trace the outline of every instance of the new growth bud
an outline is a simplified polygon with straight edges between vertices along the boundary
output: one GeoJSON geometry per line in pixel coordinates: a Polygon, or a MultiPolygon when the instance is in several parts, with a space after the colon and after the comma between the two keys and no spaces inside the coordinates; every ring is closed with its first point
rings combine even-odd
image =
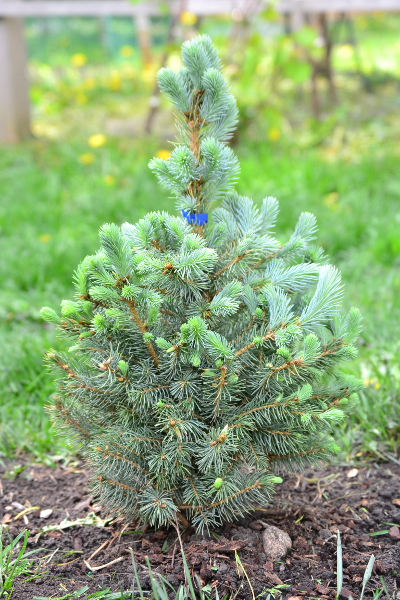
{"type": "Polygon", "coordinates": [[[214,485],[215,489],[219,490],[223,484],[223,479],[221,478],[217,478],[214,483],[214,485]]]}

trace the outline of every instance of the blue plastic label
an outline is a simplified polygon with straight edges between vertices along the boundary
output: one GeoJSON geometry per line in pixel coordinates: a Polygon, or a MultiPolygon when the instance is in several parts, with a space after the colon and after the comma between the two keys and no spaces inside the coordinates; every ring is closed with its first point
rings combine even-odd
{"type": "Polygon", "coordinates": [[[204,225],[208,223],[208,213],[199,214],[195,213],[191,213],[182,208],[181,210],[182,214],[182,216],[186,219],[189,224],[193,224],[204,225]]]}

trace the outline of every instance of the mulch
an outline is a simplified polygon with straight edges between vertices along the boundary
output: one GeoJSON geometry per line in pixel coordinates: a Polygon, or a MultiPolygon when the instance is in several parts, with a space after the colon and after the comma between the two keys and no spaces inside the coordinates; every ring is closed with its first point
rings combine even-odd
{"type": "MultiPolygon", "coordinates": [[[[263,507],[235,523],[230,523],[203,536],[196,536],[192,528],[182,534],[189,570],[200,577],[202,584],[217,588],[221,599],[230,591],[237,592],[237,600],[253,598],[247,579],[251,582],[255,596],[268,590],[280,590],[282,600],[306,598],[336,598],[336,533],[340,531],[343,550],[344,581],[341,598],[359,598],[365,569],[371,555],[376,558],[371,578],[364,597],[370,598],[383,579],[391,598],[400,598],[400,505],[400,466],[392,463],[359,467],[331,467],[324,471],[308,470],[301,476],[287,476],[277,490],[273,504],[263,507]],[[264,552],[262,541],[263,522],[279,527],[290,535],[293,545],[285,558],[273,563],[264,552]],[[235,550],[246,573],[236,563],[235,550]]],[[[119,522],[103,527],[79,526],[43,534],[37,542],[37,534],[42,526],[85,517],[91,510],[101,517],[101,507],[92,504],[85,466],[52,469],[44,466],[28,465],[13,478],[11,462],[1,471],[0,516],[13,536],[24,528],[30,529],[28,549],[44,548],[39,554],[42,577],[25,583],[26,576],[17,580],[12,598],[16,600],[32,600],[36,596],[61,596],[87,585],[90,593],[107,587],[114,591],[131,589],[133,572],[130,548],[132,548],[143,590],[150,589],[149,571],[145,559],[147,555],[154,573],[163,575],[175,589],[185,578],[175,529],[167,529],[139,531],[134,523],[128,527],[119,522]],[[51,508],[52,514],[46,519],[40,517],[40,511],[51,508]]]]}

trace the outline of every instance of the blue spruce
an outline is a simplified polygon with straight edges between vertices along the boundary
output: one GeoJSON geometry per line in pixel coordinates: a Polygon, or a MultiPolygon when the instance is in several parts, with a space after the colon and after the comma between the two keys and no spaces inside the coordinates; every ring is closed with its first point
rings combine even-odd
{"type": "Polygon", "coordinates": [[[329,433],[344,417],[343,407],[360,386],[360,381],[334,371],[337,363],[355,357],[361,318],[355,307],[344,317],[338,311],[344,290],[338,270],[326,262],[319,248],[311,245],[317,231],[314,215],[302,213],[291,237],[283,244],[272,233],[278,212],[277,199],[267,196],[259,206],[232,191],[239,172],[239,163],[227,143],[237,123],[237,106],[224,78],[217,52],[207,35],[182,44],[183,67],[177,72],[162,68],[158,76],[159,85],[175,107],[180,140],[167,160],[153,159],[149,167],[176,198],[179,216],[154,211],[136,224],[105,224],[100,230],[101,250],[83,260],[75,273],[76,299],[62,301],[61,317],[47,307],[41,312],[72,343],[68,353],[48,352],[49,364],[59,373],[58,389],[51,412],[55,423],[75,445],[91,467],[95,495],[110,514],[159,526],[185,515],[198,530],[222,523],[268,502],[281,474],[328,460],[338,450],[329,433]],[[220,205],[208,216],[210,204],[218,199],[220,205]]]}

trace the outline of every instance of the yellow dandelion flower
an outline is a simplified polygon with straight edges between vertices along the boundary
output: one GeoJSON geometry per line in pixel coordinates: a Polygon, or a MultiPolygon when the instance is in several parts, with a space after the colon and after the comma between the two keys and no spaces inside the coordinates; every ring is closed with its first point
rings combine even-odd
{"type": "Polygon", "coordinates": [[[280,130],[276,127],[272,127],[268,132],[268,139],[273,142],[279,141],[281,134],[280,130]]]}
{"type": "Polygon", "coordinates": [[[142,80],[147,83],[150,83],[154,81],[154,72],[153,70],[149,68],[146,68],[142,71],[141,76],[142,80]]]}
{"type": "Polygon", "coordinates": [[[156,157],[161,159],[164,160],[168,159],[171,155],[171,154],[168,150],[164,149],[160,149],[156,154],[156,157]]]}
{"type": "Polygon", "coordinates": [[[376,382],[374,386],[375,390],[377,390],[381,387],[381,383],[377,382],[376,382]]]}
{"type": "Polygon", "coordinates": [[[82,53],[75,53],[71,58],[71,64],[76,67],[80,67],[86,64],[88,60],[86,55],[82,53]]]}
{"type": "Polygon", "coordinates": [[[42,234],[41,236],[40,234],[40,239],[41,243],[46,244],[50,242],[52,238],[53,237],[49,234],[42,234]]]}
{"type": "Polygon", "coordinates": [[[113,71],[110,78],[109,82],[109,86],[112,91],[119,91],[121,88],[121,75],[119,71],[113,71]]]}
{"type": "Polygon", "coordinates": [[[133,56],[134,52],[134,50],[132,46],[128,45],[125,45],[120,48],[120,53],[123,58],[129,58],[133,56]]]}
{"type": "Polygon", "coordinates": [[[111,174],[107,174],[109,175],[104,176],[103,180],[104,182],[107,186],[111,186],[114,185],[115,181],[115,177],[111,174]]]}
{"type": "Polygon", "coordinates": [[[75,99],[77,104],[79,105],[83,105],[87,104],[88,100],[88,98],[86,94],[82,93],[78,93],[75,99]]]}
{"type": "Polygon", "coordinates": [[[107,137],[103,134],[99,133],[91,136],[88,140],[88,144],[93,148],[97,148],[102,146],[106,143],[107,137]]]}
{"type": "Polygon", "coordinates": [[[79,162],[84,165],[89,165],[93,163],[95,159],[95,157],[93,153],[84,153],[79,156],[79,162]]]}
{"type": "Polygon", "coordinates": [[[194,25],[197,21],[197,16],[193,13],[189,11],[183,11],[180,17],[180,20],[182,24],[190,26],[194,25]]]}
{"type": "Polygon", "coordinates": [[[354,49],[352,45],[348,44],[342,44],[338,49],[338,53],[341,58],[345,59],[349,59],[353,56],[354,52],[354,49]]]}

